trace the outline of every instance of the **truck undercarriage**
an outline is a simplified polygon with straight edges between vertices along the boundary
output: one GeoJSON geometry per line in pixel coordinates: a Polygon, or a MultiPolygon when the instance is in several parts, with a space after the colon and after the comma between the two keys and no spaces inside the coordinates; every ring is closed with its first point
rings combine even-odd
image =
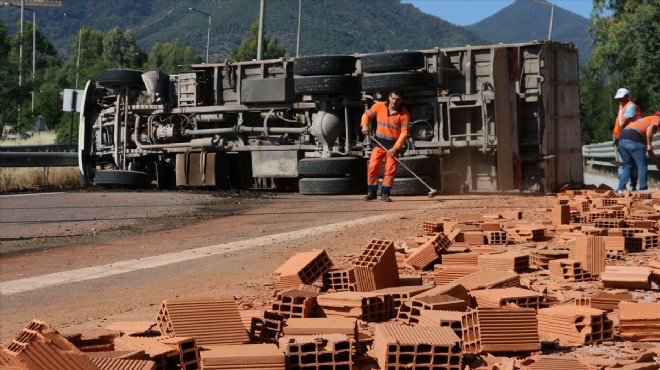
{"type": "MultiPolygon", "coordinates": [[[[298,190],[304,194],[359,194],[366,190],[366,160],[369,154],[369,139],[360,133],[359,122],[363,112],[393,89],[405,91],[405,105],[411,114],[410,137],[401,158],[413,171],[444,192],[552,191],[562,183],[582,183],[577,84],[577,52],[573,45],[553,42],[533,42],[529,43],[350,55],[324,55],[261,61],[192,65],[187,72],[172,77],[159,71],[146,72],[122,69],[103,70],[96,81],[87,82],[79,130],[80,171],[87,181],[102,186],[260,188],[298,190]]],[[[427,189],[401,167],[392,194],[425,194],[427,189]]]]}

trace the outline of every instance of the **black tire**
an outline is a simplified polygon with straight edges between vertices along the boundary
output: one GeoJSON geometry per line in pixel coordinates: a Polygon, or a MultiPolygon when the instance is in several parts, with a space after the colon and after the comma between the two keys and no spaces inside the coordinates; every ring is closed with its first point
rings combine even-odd
{"type": "Polygon", "coordinates": [[[391,52],[368,54],[361,57],[361,72],[388,72],[412,70],[423,68],[425,63],[423,53],[415,51],[405,51],[401,52],[391,52]]]}
{"type": "Polygon", "coordinates": [[[337,94],[356,93],[360,92],[360,81],[357,77],[340,75],[341,76],[327,75],[322,76],[300,77],[294,79],[295,93],[298,94],[337,94]]]}
{"type": "MultiPolygon", "coordinates": [[[[409,178],[395,178],[393,187],[392,187],[390,195],[394,196],[402,196],[423,195],[427,195],[430,191],[427,187],[422,184],[417,178],[413,177],[409,178]]],[[[431,178],[428,176],[420,176],[426,183],[432,186],[431,182],[431,178]]],[[[382,180],[379,180],[379,185],[382,185],[382,180]]]]}
{"type": "Polygon", "coordinates": [[[138,70],[124,69],[107,69],[99,72],[98,83],[102,86],[109,88],[117,88],[130,87],[145,90],[146,88],[142,79],[143,72],[138,70]]]}
{"type": "Polygon", "coordinates": [[[311,158],[303,159],[298,162],[298,172],[301,177],[339,177],[349,175],[356,175],[365,172],[364,167],[365,162],[363,158],[355,157],[335,157],[331,158],[311,158]]]}
{"type": "Polygon", "coordinates": [[[366,192],[366,182],[364,179],[357,177],[340,177],[336,178],[302,178],[299,182],[299,190],[302,195],[337,195],[358,194],[366,192]]]}
{"type": "Polygon", "coordinates": [[[369,92],[374,92],[378,91],[383,92],[396,89],[403,90],[427,89],[429,85],[426,73],[415,71],[406,71],[404,72],[397,72],[368,75],[362,75],[362,90],[369,92]]]}
{"type": "MultiPolygon", "coordinates": [[[[433,165],[433,161],[428,157],[424,155],[420,155],[416,156],[404,157],[399,157],[399,161],[406,165],[408,167],[416,174],[419,176],[429,174],[432,170],[433,165]]],[[[414,177],[403,165],[399,164],[395,173],[395,178],[401,178],[414,177]]],[[[381,168],[379,176],[382,178],[384,171],[384,163],[381,168]]]]}
{"type": "Polygon", "coordinates": [[[151,185],[151,177],[148,173],[137,171],[115,170],[101,170],[96,172],[94,183],[97,186],[113,186],[135,188],[147,187],[151,185]]]}
{"type": "Polygon", "coordinates": [[[294,62],[294,74],[302,76],[323,75],[337,75],[352,74],[356,68],[356,64],[355,57],[346,55],[318,55],[316,56],[306,56],[296,58],[294,62]]]}

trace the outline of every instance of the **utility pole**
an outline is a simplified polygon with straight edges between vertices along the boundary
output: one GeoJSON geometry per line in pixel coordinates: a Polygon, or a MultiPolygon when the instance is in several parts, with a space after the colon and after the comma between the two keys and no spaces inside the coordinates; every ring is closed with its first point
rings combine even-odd
{"type": "Polygon", "coordinates": [[[77,20],[80,22],[79,31],[78,53],[77,54],[76,75],[75,87],[77,90],[78,86],[79,77],[80,65],[81,42],[82,40],[82,30],[83,26],[82,22],[82,18],[75,16],[74,16],[66,12],[62,14],[66,17],[69,17],[77,20]]]}
{"type": "Polygon", "coordinates": [[[206,12],[201,11],[193,7],[189,7],[189,11],[192,11],[208,16],[208,25],[207,36],[206,57],[206,64],[210,63],[209,62],[209,47],[210,43],[211,25],[211,14],[206,12]]]}
{"type": "MultiPolygon", "coordinates": [[[[32,78],[34,82],[35,76],[36,48],[36,16],[34,10],[25,8],[26,5],[31,6],[39,6],[60,7],[62,6],[62,2],[58,0],[8,0],[3,4],[20,8],[20,36],[21,42],[19,46],[19,59],[20,63],[19,68],[19,86],[22,86],[23,74],[23,40],[24,14],[25,10],[31,10],[33,13],[33,48],[32,52],[33,56],[32,69],[32,78]]],[[[18,127],[20,127],[22,122],[22,112],[20,104],[18,107],[18,127]]],[[[31,105],[32,111],[34,111],[35,99],[35,93],[33,88],[31,95],[31,105]]]]}
{"type": "Polygon", "coordinates": [[[553,22],[555,6],[554,4],[544,0],[533,0],[534,2],[551,7],[551,11],[549,25],[548,37],[546,39],[551,40],[553,26],[553,22]]]}
{"type": "Polygon", "coordinates": [[[260,9],[259,28],[258,35],[257,56],[257,60],[262,60],[263,52],[263,34],[264,24],[265,4],[265,0],[261,0],[260,5],[260,9]]]}
{"type": "Polygon", "coordinates": [[[300,45],[300,40],[301,20],[301,16],[302,0],[299,0],[298,15],[297,33],[296,48],[296,57],[300,56],[299,55],[300,45]]]}

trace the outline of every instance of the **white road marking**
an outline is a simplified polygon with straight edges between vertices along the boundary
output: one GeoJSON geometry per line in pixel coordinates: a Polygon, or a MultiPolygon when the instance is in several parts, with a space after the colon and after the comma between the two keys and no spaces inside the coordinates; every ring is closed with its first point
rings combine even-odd
{"type": "MultiPolygon", "coordinates": [[[[79,282],[92,279],[96,279],[145,269],[164,266],[214,255],[219,255],[249,248],[263,247],[271,244],[303,238],[385,220],[402,216],[404,212],[398,212],[366,217],[327,225],[314,227],[229,243],[225,243],[178,252],[116,262],[104,265],[43,275],[29,278],[0,282],[0,295],[7,295],[21,293],[56,285],[79,282]]],[[[439,207],[443,203],[434,203],[433,205],[421,208],[416,212],[439,207]]],[[[407,215],[411,211],[406,211],[407,215]]]]}

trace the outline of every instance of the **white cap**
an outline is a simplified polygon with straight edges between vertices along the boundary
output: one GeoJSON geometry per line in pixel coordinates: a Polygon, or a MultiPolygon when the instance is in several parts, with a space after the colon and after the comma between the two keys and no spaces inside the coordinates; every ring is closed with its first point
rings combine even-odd
{"type": "Polygon", "coordinates": [[[622,88],[618,89],[614,98],[615,99],[620,99],[624,97],[629,95],[629,90],[628,90],[625,88],[622,88]]]}

